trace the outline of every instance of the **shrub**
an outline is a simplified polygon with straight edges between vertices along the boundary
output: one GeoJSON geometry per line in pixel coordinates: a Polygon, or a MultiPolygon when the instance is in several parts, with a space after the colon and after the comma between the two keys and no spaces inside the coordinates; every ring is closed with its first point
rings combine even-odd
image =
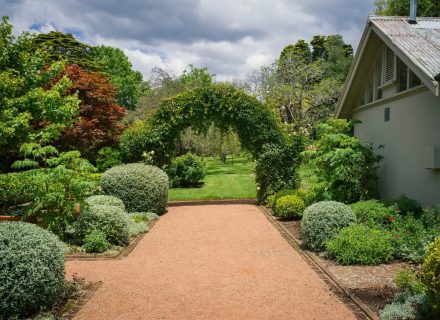
{"type": "Polygon", "coordinates": [[[418,294],[422,294],[426,291],[425,290],[424,286],[420,279],[419,274],[411,270],[403,270],[398,273],[397,274],[395,278],[396,285],[406,294],[414,295],[418,294]]]}
{"type": "Polygon", "coordinates": [[[348,205],[333,201],[322,201],[307,207],[304,212],[301,224],[301,229],[302,239],[306,247],[314,251],[321,251],[325,249],[325,241],[329,240],[339,233],[339,230],[351,224],[356,222],[356,217],[348,205]]]}
{"type": "Polygon", "coordinates": [[[399,299],[391,304],[385,306],[383,310],[380,311],[380,320],[418,320],[427,319],[424,317],[425,299],[425,295],[421,294],[417,294],[419,295],[405,296],[399,299]]]}
{"type": "Polygon", "coordinates": [[[440,236],[427,248],[427,256],[423,264],[423,271],[421,277],[421,279],[424,284],[425,285],[429,303],[432,308],[433,312],[435,316],[440,317],[440,236]]]}
{"type": "Polygon", "coordinates": [[[134,212],[136,213],[131,213],[130,215],[133,221],[138,222],[145,221],[147,222],[153,220],[159,220],[160,216],[155,213],[151,212],[134,212]]]}
{"type": "Polygon", "coordinates": [[[107,241],[106,236],[104,232],[99,230],[91,230],[85,237],[83,243],[84,241],[83,247],[87,253],[100,253],[106,251],[109,246],[109,244],[107,241]]]}
{"type": "Polygon", "coordinates": [[[44,308],[52,306],[64,289],[64,246],[55,235],[35,225],[21,222],[5,222],[0,224],[0,281],[1,285],[0,294],[0,318],[24,318],[32,313],[44,308]]]}
{"type": "Polygon", "coordinates": [[[271,198],[271,202],[274,207],[278,199],[284,196],[289,195],[294,195],[298,197],[302,200],[303,200],[306,206],[310,205],[313,203],[315,196],[313,192],[308,190],[302,189],[284,189],[277,192],[272,196],[270,196],[271,198]]]}
{"type": "Polygon", "coordinates": [[[105,234],[107,241],[113,244],[125,246],[129,244],[129,229],[128,225],[129,221],[125,212],[121,208],[114,206],[98,205],[94,205],[84,210],[83,210],[77,222],[75,227],[77,239],[82,242],[84,242],[85,237],[94,230],[100,231],[105,234]]]}
{"type": "Polygon", "coordinates": [[[174,187],[185,187],[196,186],[202,181],[205,176],[205,172],[204,165],[201,159],[198,157],[189,153],[185,155],[175,158],[172,162],[167,171],[169,176],[171,185],[174,187]]]}
{"type": "Polygon", "coordinates": [[[121,158],[119,150],[111,147],[105,147],[101,149],[100,148],[96,161],[96,165],[98,169],[99,172],[103,172],[108,169],[115,166],[122,164],[121,158]]]}
{"type": "Polygon", "coordinates": [[[277,199],[274,210],[276,216],[288,219],[297,218],[301,217],[305,208],[304,201],[298,197],[294,195],[287,195],[277,199]]]}
{"type": "Polygon", "coordinates": [[[382,231],[369,228],[362,225],[354,224],[340,230],[339,234],[333,239],[326,242],[327,253],[328,257],[332,258],[344,265],[350,265],[354,264],[363,265],[374,265],[389,262],[393,256],[393,247],[390,241],[390,237],[382,231]]]}
{"type": "Polygon", "coordinates": [[[100,205],[115,206],[120,208],[125,211],[125,207],[122,201],[118,198],[113,196],[103,195],[95,195],[89,197],[85,199],[85,201],[89,206],[100,205]]]}
{"type": "Polygon", "coordinates": [[[129,223],[129,231],[130,237],[133,237],[139,235],[139,234],[148,232],[150,230],[148,226],[145,223],[141,222],[137,222],[133,220],[130,220],[129,223]]]}
{"type": "Polygon", "coordinates": [[[118,197],[122,200],[127,211],[131,212],[142,211],[153,211],[161,214],[165,210],[167,202],[169,185],[168,178],[164,171],[156,167],[142,164],[128,164],[111,168],[102,174],[101,179],[101,185],[104,193],[118,197]]]}
{"type": "Polygon", "coordinates": [[[358,138],[350,136],[350,132],[354,123],[350,122],[343,123],[343,129],[338,128],[341,124],[340,120],[330,119],[327,123],[321,124],[318,128],[319,139],[314,143],[314,147],[302,154],[310,166],[314,168],[318,180],[317,193],[323,194],[324,198],[347,203],[352,203],[364,199],[373,198],[376,194],[376,172],[379,163],[382,157],[374,154],[373,149],[370,145],[366,145],[360,142],[358,138]]]}
{"type": "Polygon", "coordinates": [[[350,205],[351,208],[355,214],[359,223],[365,224],[373,228],[378,227],[383,227],[390,224],[393,220],[396,213],[396,208],[392,206],[387,206],[379,201],[377,200],[369,200],[365,201],[360,201],[350,205]]]}
{"type": "Polygon", "coordinates": [[[398,211],[402,214],[407,214],[412,213],[413,215],[418,217],[422,212],[422,208],[420,204],[415,200],[407,197],[408,196],[402,195],[395,199],[387,202],[396,206],[398,211]]]}
{"type": "Polygon", "coordinates": [[[260,202],[263,202],[268,196],[273,194],[282,189],[294,189],[298,187],[300,179],[297,170],[300,163],[299,154],[303,149],[303,138],[299,136],[282,146],[270,144],[263,145],[262,151],[257,160],[256,169],[257,197],[260,202]]]}

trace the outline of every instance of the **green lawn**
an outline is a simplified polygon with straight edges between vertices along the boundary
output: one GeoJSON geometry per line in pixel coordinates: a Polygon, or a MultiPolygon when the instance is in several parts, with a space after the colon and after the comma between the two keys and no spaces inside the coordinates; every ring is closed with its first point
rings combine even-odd
{"type": "Polygon", "coordinates": [[[234,159],[233,164],[230,158],[224,163],[211,158],[205,158],[207,176],[206,174],[203,186],[196,188],[171,188],[169,194],[169,201],[190,200],[223,199],[233,199],[256,198],[255,170],[255,162],[242,158],[234,159]]]}
{"type": "Polygon", "coordinates": [[[316,186],[317,181],[317,178],[313,171],[309,166],[305,165],[301,165],[298,170],[301,180],[301,187],[305,189],[312,189],[315,184],[316,186]]]}

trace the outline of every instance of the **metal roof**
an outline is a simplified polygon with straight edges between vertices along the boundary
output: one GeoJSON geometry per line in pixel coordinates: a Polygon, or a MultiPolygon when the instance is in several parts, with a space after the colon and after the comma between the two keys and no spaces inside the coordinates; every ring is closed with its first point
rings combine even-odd
{"type": "Polygon", "coordinates": [[[440,18],[417,18],[417,24],[410,24],[407,17],[392,17],[370,16],[369,21],[379,29],[397,47],[415,64],[427,74],[432,79],[440,73],[440,18]]]}

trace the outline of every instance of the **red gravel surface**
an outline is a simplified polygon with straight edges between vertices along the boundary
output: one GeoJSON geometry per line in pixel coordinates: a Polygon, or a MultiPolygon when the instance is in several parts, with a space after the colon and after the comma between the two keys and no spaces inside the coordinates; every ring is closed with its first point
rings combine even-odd
{"type": "Polygon", "coordinates": [[[76,315],[76,319],[274,319],[356,319],[351,310],[337,298],[328,286],[312,269],[299,253],[290,246],[256,206],[248,205],[213,205],[204,206],[173,207],[141,241],[129,256],[121,260],[103,261],[67,261],[67,275],[70,279],[74,273],[90,282],[102,281],[101,287],[76,315]]]}

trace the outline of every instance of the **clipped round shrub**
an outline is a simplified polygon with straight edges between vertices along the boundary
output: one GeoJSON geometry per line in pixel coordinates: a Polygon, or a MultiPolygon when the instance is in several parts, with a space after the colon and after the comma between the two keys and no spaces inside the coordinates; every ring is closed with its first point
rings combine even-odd
{"type": "Polygon", "coordinates": [[[350,208],[350,207],[342,203],[333,201],[323,201],[314,204],[306,208],[303,214],[301,225],[301,232],[304,245],[311,250],[316,251],[321,251],[325,249],[325,241],[329,240],[338,234],[339,230],[351,224],[356,222],[356,217],[350,208]]]}
{"type": "Polygon", "coordinates": [[[354,224],[340,230],[339,234],[334,238],[326,242],[327,253],[328,257],[333,259],[344,265],[375,265],[388,262],[393,259],[393,253],[394,249],[389,236],[385,233],[383,231],[372,229],[363,225],[354,224]]]}
{"type": "Polygon", "coordinates": [[[304,201],[305,205],[309,205],[313,203],[315,197],[312,191],[307,190],[303,189],[284,189],[277,192],[272,196],[271,201],[274,207],[278,199],[287,195],[294,195],[298,197],[302,200],[304,201]]]}
{"type": "Polygon", "coordinates": [[[83,247],[87,253],[100,253],[106,251],[109,246],[109,244],[107,241],[106,236],[103,231],[97,230],[92,230],[90,233],[85,236],[83,243],[83,247]]]}
{"type": "Polygon", "coordinates": [[[125,207],[124,204],[121,199],[118,198],[114,196],[104,195],[95,195],[89,197],[85,199],[85,202],[90,206],[98,205],[102,205],[115,206],[120,208],[125,211],[125,207]]]}
{"type": "Polygon", "coordinates": [[[202,181],[205,176],[205,172],[204,165],[201,159],[198,157],[189,153],[188,154],[175,158],[172,162],[167,171],[172,185],[174,187],[185,187],[196,186],[202,181]]]}
{"type": "Polygon", "coordinates": [[[382,227],[390,223],[394,219],[393,216],[395,215],[396,211],[394,206],[387,206],[379,201],[377,200],[369,200],[365,201],[360,201],[350,205],[351,209],[355,214],[359,222],[367,225],[371,227],[382,227]]]}
{"type": "Polygon", "coordinates": [[[287,195],[278,199],[275,205],[274,212],[276,216],[288,219],[299,218],[301,217],[305,208],[304,201],[298,197],[294,195],[287,195]]]}
{"type": "Polygon", "coordinates": [[[164,212],[167,202],[169,184],[168,177],[164,171],[156,167],[137,163],[138,164],[128,164],[114,167],[104,172],[101,177],[101,185],[104,193],[120,198],[123,202],[128,212],[135,212],[152,211],[158,213],[164,212]]]}
{"type": "Polygon", "coordinates": [[[95,205],[88,208],[82,212],[75,226],[76,236],[80,241],[84,243],[86,236],[95,230],[102,232],[105,236],[107,241],[113,244],[118,245],[125,246],[129,244],[129,226],[128,228],[129,221],[127,215],[120,207],[101,205],[95,205]]]}
{"type": "Polygon", "coordinates": [[[439,237],[431,244],[430,244],[427,250],[427,256],[423,263],[423,271],[421,277],[422,281],[426,287],[426,291],[428,298],[429,303],[432,308],[433,312],[435,316],[440,317],[440,237],[439,237]]]}
{"type": "Polygon", "coordinates": [[[65,287],[64,272],[64,246],[55,235],[35,225],[22,222],[5,222],[0,224],[0,319],[19,318],[24,318],[41,309],[52,306],[63,292],[65,287]]]}

